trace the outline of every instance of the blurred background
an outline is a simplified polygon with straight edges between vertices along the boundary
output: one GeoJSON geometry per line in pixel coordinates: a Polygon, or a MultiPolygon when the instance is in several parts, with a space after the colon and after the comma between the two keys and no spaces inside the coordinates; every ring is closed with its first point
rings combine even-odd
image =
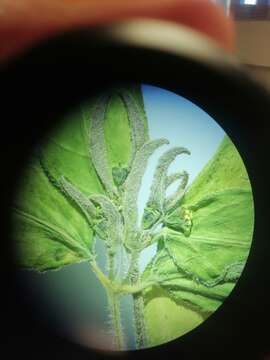
{"type": "Polygon", "coordinates": [[[217,0],[213,2],[221,4],[225,9],[227,13],[232,15],[236,22],[237,42],[237,55],[248,70],[249,73],[270,89],[270,0],[217,0]]]}

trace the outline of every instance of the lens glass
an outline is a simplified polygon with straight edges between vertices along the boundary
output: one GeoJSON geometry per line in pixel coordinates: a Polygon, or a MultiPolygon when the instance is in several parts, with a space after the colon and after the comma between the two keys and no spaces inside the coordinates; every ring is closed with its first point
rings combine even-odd
{"type": "Polygon", "coordinates": [[[19,277],[25,291],[40,319],[59,334],[75,342],[100,350],[133,350],[157,346],[178,338],[200,325],[219,308],[235,286],[245,266],[253,237],[254,216],[252,190],[246,169],[238,150],[217,122],[204,111],[187,99],[167,90],[148,85],[131,85],[110,89],[83,103],[61,119],[57,128],[52,131],[37,145],[25,167],[14,202],[13,229],[19,277]]]}

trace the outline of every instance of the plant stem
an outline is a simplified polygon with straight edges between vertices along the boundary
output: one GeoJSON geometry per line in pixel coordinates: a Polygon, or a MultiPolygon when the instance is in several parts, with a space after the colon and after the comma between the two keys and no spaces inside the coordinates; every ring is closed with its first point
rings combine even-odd
{"type": "MultiPolygon", "coordinates": [[[[111,315],[112,327],[114,334],[114,345],[117,351],[118,350],[123,350],[124,348],[124,340],[123,336],[121,318],[120,301],[120,297],[119,293],[117,293],[112,289],[108,289],[107,292],[108,301],[110,314],[111,315]]],[[[115,258],[115,254],[112,254],[108,252],[108,276],[111,282],[113,282],[114,278],[115,258]]]]}
{"type": "Polygon", "coordinates": [[[114,334],[114,345],[117,351],[118,350],[124,350],[124,340],[123,336],[121,320],[120,303],[120,296],[111,291],[107,291],[107,295],[112,324],[112,326],[114,334]]]}
{"type": "Polygon", "coordinates": [[[116,350],[123,350],[125,346],[124,341],[122,329],[121,319],[120,302],[120,294],[118,288],[116,290],[113,283],[114,273],[114,256],[108,256],[108,277],[103,273],[95,262],[91,260],[90,265],[93,271],[103,286],[106,291],[110,315],[113,334],[114,340],[113,338],[114,345],[116,350]]]}
{"type": "Polygon", "coordinates": [[[108,289],[112,287],[111,281],[109,279],[99,268],[95,261],[90,261],[90,265],[93,272],[96,276],[97,278],[101,283],[105,289],[108,289]]]}
{"type": "MultiPolygon", "coordinates": [[[[140,292],[133,294],[134,323],[135,329],[136,346],[138,350],[139,349],[146,347],[147,343],[146,332],[144,317],[144,302],[143,297],[141,292],[140,292]]],[[[131,262],[132,266],[130,269],[130,281],[132,285],[136,284],[139,279],[139,266],[138,262],[139,260],[139,252],[134,252],[131,257],[131,262]]]]}
{"type": "Polygon", "coordinates": [[[137,293],[133,295],[134,307],[134,320],[136,335],[136,345],[137,349],[145,348],[147,345],[146,330],[144,318],[144,301],[143,297],[141,293],[137,293]]]}

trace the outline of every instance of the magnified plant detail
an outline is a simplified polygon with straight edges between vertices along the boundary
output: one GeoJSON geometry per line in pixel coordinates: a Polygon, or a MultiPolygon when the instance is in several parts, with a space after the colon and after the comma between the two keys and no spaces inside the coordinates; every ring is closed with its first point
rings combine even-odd
{"type": "Polygon", "coordinates": [[[38,272],[58,270],[67,265],[86,262],[102,286],[107,299],[108,329],[115,350],[127,350],[125,330],[123,326],[121,299],[128,296],[133,301],[132,317],[136,350],[151,347],[175,339],[199,324],[220,306],[233,289],[245,266],[252,240],[254,217],[252,190],[244,164],[237,150],[229,138],[225,136],[214,155],[190,184],[188,171],[181,168],[176,172],[171,172],[170,167],[176,159],[188,158],[192,162],[192,154],[188,146],[171,146],[166,138],[151,139],[149,135],[148,121],[144,107],[140,86],[129,86],[108,91],[83,104],[81,112],[48,137],[47,141],[36,149],[27,166],[13,210],[13,221],[14,235],[17,245],[17,261],[19,266],[38,272]],[[140,215],[138,204],[139,194],[144,185],[143,179],[152,156],[160,152],[145,207],[140,215]],[[139,261],[141,254],[154,243],[158,246],[156,252],[143,271],[140,270],[139,261]],[[105,245],[102,256],[106,258],[106,268],[102,268],[98,263],[97,245],[100,241],[105,245]],[[189,317],[196,319],[183,331],[180,326],[189,317]],[[173,185],[176,189],[171,193],[167,190],[173,185]]]}

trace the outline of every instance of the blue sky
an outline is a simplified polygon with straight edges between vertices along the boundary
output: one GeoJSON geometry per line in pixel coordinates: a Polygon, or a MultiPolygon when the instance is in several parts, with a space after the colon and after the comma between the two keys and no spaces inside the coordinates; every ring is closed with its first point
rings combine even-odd
{"type": "MultiPolygon", "coordinates": [[[[192,102],[172,92],[156,87],[148,85],[142,85],[145,108],[149,125],[150,139],[162,138],[165,137],[170,141],[170,145],[161,147],[151,158],[145,175],[143,179],[143,185],[139,197],[138,204],[140,215],[142,215],[143,209],[148,197],[153,174],[159,157],[162,153],[171,147],[178,146],[183,146],[190,150],[191,155],[183,155],[178,157],[171,166],[169,170],[171,172],[185,170],[189,173],[190,179],[189,185],[203,167],[214,154],[225,134],[222,128],[218,125],[214,119],[192,102]]],[[[140,266],[142,270],[154,254],[156,247],[152,246],[145,250],[141,257],[140,266]]]]}

